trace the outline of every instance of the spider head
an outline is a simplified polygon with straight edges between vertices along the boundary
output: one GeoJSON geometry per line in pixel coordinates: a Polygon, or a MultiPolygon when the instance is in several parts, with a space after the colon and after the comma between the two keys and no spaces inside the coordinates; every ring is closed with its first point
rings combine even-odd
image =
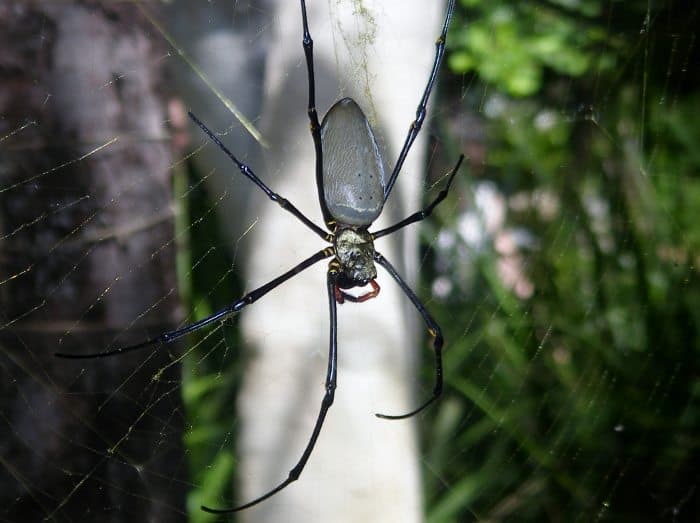
{"type": "Polygon", "coordinates": [[[344,228],[336,231],[335,236],[335,254],[340,266],[340,270],[337,281],[338,287],[346,289],[356,287],[362,287],[378,276],[374,262],[374,249],[372,237],[366,229],[344,228]]]}

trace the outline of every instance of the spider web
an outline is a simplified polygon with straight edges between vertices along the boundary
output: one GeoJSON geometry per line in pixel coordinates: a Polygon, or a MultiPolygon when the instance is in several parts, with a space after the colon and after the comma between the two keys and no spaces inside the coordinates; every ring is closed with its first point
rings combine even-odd
{"type": "MultiPolygon", "coordinates": [[[[417,422],[426,521],[693,521],[698,515],[698,240],[698,178],[697,7],[691,4],[638,2],[490,2],[458,1],[439,90],[423,132],[428,138],[426,183],[410,168],[398,181],[433,198],[461,151],[468,159],[448,198],[420,228],[421,256],[415,256],[409,235],[398,243],[407,260],[395,260],[441,325],[446,336],[444,397],[417,422]]],[[[284,181],[293,161],[278,152],[310,142],[304,102],[292,108],[295,118],[269,124],[260,88],[305,92],[305,72],[298,27],[281,25],[272,2],[188,4],[5,2],[0,8],[3,30],[0,36],[0,261],[0,320],[2,521],[210,521],[198,505],[226,506],[240,487],[238,439],[244,428],[236,404],[258,339],[305,340],[322,333],[315,361],[324,362],[328,329],[322,265],[309,271],[315,284],[293,300],[272,293],[268,300],[321,311],[320,320],[289,324],[282,315],[242,332],[237,317],[160,349],[95,360],[62,360],[53,353],[91,353],[134,343],[207,316],[311,254],[297,237],[314,236],[285,214],[285,228],[271,230],[262,205],[284,214],[252,190],[222,155],[186,125],[190,108],[271,185],[321,224],[312,178],[299,187],[284,181]],[[289,30],[297,60],[270,79],[269,39],[289,30]],[[257,240],[259,231],[270,241],[294,240],[275,250],[257,240]],[[227,103],[249,117],[248,129],[231,115],[227,103]],[[277,133],[287,137],[276,150],[264,147],[277,133]],[[273,129],[257,139],[253,128],[273,129]]],[[[394,88],[385,98],[369,65],[382,48],[403,43],[399,23],[383,34],[366,1],[332,2],[329,26],[311,18],[314,39],[329,27],[334,54],[350,51],[355,83],[318,91],[320,114],[339,96],[365,96],[369,116],[389,150],[397,148],[384,128],[393,97],[417,98],[394,88]]],[[[288,349],[279,352],[285,365],[310,367],[304,383],[277,394],[291,402],[303,397],[313,421],[325,371],[288,349]]],[[[275,457],[287,445],[294,456],[305,442],[284,442],[279,416],[270,411],[268,438],[259,451],[275,457]]],[[[433,370],[428,358],[406,385],[409,402],[430,394],[433,370]]],[[[375,464],[340,451],[334,455],[344,468],[358,463],[371,478],[375,464]]],[[[349,346],[358,328],[340,320],[340,347],[349,346]]],[[[409,197],[385,212],[392,219],[413,208],[409,197]]],[[[340,74],[340,57],[327,70],[318,66],[318,81],[340,74]]],[[[373,410],[366,409],[367,425],[352,427],[353,438],[371,429],[373,410]]],[[[405,329],[422,348],[419,319],[405,329]]],[[[269,489],[285,475],[253,479],[269,489]]],[[[390,499],[385,505],[419,505],[417,499],[390,499]]],[[[376,314],[387,314],[393,302],[380,302],[376,314]]],[[[400,120],[405,127],[414,114],[403,111],[400,120]]],[[[384,331],[371,331],[380,347],[384,331]]]]}

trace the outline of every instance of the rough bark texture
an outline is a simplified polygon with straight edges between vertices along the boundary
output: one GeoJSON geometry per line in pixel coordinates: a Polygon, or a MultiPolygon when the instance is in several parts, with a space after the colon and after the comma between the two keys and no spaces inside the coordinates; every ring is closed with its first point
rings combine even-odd
{"type": "Polygon", "coordinates": [[[183,521],[186,467],[181,443],[182,417],[179,365],[168,366],[171,352],[162,349],[146,359],[142,353],[96,360],[71,361],[54,358],[53,352],[95,352],[114,345],[135,342],[173,325],[176,305],[170,177],[170,152],[164,137],[164,109],[159,84],[161,50],[154,49],[130,4],[32,3],[17,1],[0,5],[0,287],[0,460],[0,518],[4,521],[183,521]]]}

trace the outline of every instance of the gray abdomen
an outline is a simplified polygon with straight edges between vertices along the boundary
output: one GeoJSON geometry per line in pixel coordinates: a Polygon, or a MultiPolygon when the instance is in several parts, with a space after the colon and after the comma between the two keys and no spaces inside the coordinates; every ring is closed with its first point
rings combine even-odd
{"type": "Polygon", "coordinates": [[[369,225],[378,217],[382,210],[384,199],[385,177],[384,166],[374,134],[366,117],[355,101],[345,97],[330,108],[321,125],[321,136],[323,156],[323,186],[325,203],[332,217],[339,223],[351,225],[369,225]]]}

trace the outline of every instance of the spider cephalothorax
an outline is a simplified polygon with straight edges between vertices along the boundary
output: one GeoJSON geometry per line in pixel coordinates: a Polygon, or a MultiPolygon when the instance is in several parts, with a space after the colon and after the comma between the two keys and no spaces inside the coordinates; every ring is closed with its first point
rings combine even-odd
{"type": "Polygon", "coordinates": [[[337,302],[342,304],[346,299],[353,302],[362,302],[375,297],[379,294],[380,288],[375,279],[377,275],[376,267],[374,263],[375,251],[372,235],[365,228],[343,227],[336,229],[334,236],[334,248],[336,257],[331,261],[330,270],[334,271],[337,275],[335,279],[335,297],[337,302]],[[360,296],[354,296],[344,292],[340,289],[348,289],[367,285],[371,284],[372,290],[360,296]]]}
{"type": "Polygon", "coordinates": [[[337,283],[342,288],[349,288],[365,285],[378,276],[374,262],[375,251],[372,236],[366,229],[344,228],[334,234],[335,253],[340,266],[340,272],[337,283]]]}

